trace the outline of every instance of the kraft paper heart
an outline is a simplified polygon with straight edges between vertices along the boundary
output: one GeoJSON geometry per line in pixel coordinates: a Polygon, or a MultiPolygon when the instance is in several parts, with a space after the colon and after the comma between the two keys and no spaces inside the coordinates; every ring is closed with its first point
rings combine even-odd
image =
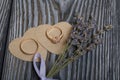
{"type": "Polygon", "coordinates": [[[18,38],[12,41],[9,45],[9,49],[11,53],[12,54],[16,57],[22,60],[27,61],[32,61],[33,59],[34,54],[36,53],[40,53],[41,55],[44,59],[45,60],[46,60],[47,52],[47,50],[39,44],[36,40],[29,37],[30,38],[26,37],[22,37],[24,38],[18,38]]]}
{"type": "Polygon", "coordinates": [[[40,43],[42,45],[49,51],[55,54],[61,54],[63,51],[66,45],[66,42],[69,37],[70,33],[72,29],[72,27],[69,23],[65,22],[60,22],[52,26],[50,25],[41,25],[36,28],[35,32],[37,39],[40,43]]]}

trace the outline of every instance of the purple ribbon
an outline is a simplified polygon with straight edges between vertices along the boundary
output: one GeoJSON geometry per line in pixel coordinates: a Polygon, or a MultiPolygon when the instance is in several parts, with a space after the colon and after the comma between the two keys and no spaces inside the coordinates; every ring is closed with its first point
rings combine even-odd
{"type": "Polygon", "coordinates": [[[40,80],[59,80],[57,79],[51,79],[46,77],[46,65],[44,60],[39,53],[36,53],[33,60],[33,64],[36,72],[39,77],[40,78],[42,79],[40,80]],[[36,64],[36,59],[38,59],[39,57],[41,62],[40,67],[40,71],[38,68],[36,64]]]}

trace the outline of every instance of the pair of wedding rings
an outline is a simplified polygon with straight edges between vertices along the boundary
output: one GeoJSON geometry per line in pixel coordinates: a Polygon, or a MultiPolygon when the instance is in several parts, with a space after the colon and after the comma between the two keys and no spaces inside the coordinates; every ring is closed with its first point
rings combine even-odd
{"type": "MultiPolygon", "coordinates": [[[[27,39],[25,39],[20,42],[20,49],[23,53],[28,55],[32,55],[38,51],[39,46],[39,42],[31,38],[27,39]],[[31,45],[32,45],[32,46],[31,47],[31,45]]],[[[63,34],[62,30],[58,27],[51,27],[46,30],[46,35],[49,40],[53,43],[55,43],[53,44],[59,43],[63,36],[63,34]],[[60,32],[58,36],[52,36],[51,33],[54,29],[56,29],[60,32]]]]}

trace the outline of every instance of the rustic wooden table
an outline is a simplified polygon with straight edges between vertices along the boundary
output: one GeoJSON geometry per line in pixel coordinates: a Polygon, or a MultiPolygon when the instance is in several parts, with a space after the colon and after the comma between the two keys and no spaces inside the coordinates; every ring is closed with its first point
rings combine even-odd
{"type": "MultiPolygon", "coordinates": [[[[0,74],[1,80],[39,80],[38,76],[37,75],[34,70],[33,66],[31,62],[26,62],[18,59],[12,55],[10,53],[8,49],[8,45],[10,41],[18,37],[21,37],[25,31],[29,28],[38,26],[38,25],[47,23],[50,24],[54,24],[62,20],[63,21],[67,21],[69,22],[72,18],[73,14],[77,13],[81,16],[85,17],[85,19],[87,19],[89,15],[94,15],[93,16],[96,20],[98,25],[98,29],[103,27],[103,26],[107,24],[111,24],[113,25],[113,29],[111,32],[103,34],[101,37],[105,37],[103,39],[103,43],[94,50],[91,52],[79,58],[80,59],[71,64],[63,70],[61,70],[59,74],[54,77],[63,80],[120,80],[120,30],[120,26],[119,28],[120,22],[119,18],[120,20],[119,14],[120,10],[120,0],[0,0],[0,74]]],[[[55,60],[56,55],[51,55],[50,59],[48,63],[50,65],[51,63],[52,65],[55,60]]]]}

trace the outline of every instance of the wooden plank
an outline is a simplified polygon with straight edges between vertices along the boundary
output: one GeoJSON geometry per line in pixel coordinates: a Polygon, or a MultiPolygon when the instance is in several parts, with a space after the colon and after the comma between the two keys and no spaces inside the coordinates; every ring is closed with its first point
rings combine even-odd
{"type": "Polygon", "coordinates": [[[0,0],[0,76],[1,78],[2,68],[4,56],[5,47],[7,46],[5,46],[6,42],[5,44],[6,40],[7,33],[9,26],[10,12],[11,5],[12,1],[8,0],[0,0]]]}
{"type": "MultiPolygon", "coordinates": [[[[119,80],[119,73],[120,75],[119,66],[119,57],[120,53],[119,49],[120,45],[119,36],[119,30],[120,30],[118,26],[116,14],[116,0],[33,0],[13,0],[12,11],[12,16],[11,14],[9,33],[7,46],[10,41],[18,37],[21,37],[26,30],[31,27],[36,26],[43,23],[53,24],[58,22],[62,20],[64,21],[68,21],[68,22],[72,19],[72,15],[76,13],[75,12],[79,13],[79,15],[85,17],[86,20],[91,14],[94,18],[95,18],[98,25],[98,29],[102,29],[104,25],[108,24],[112,24],[114,28],[112,31],[101,36],[99,37],[104,37],[103,40],[103,44],[99,46],[93,51],[83,56],[78,60],[71,64],[66,68],[62,70],[61,71],[58,76],[55,76],[61,80],[119,80]]],[[[36,73],[35,72],[31,62],[26,62],[18,59],[13,56],[9,53],[8,48],[6,48],[3,69],[2,80],[39,80],[36,73]]],[[[56,56],[51,54],[50,61],[47,63],[51,66],[52,65],[54,61],[56,56]]]]}
{"type": "Polygon", "coordinates": [[[119,6],[120,1],[118,0],[116,0],[116,18],[115,16],[116,21],[113,22],[117,24],[115,24],[116,28],[115,30],[116,34],[115,32],[116,38],[114,39],[118,39],[116,41],[116,50],[117,54],[115,58],[116,58],[116,61],[114,61],[114,64],[116,64],[114,67],[115,72],[116,72],[114,76],[116,77],[116,80],[120,80],[120,4],[119,6]]]}

